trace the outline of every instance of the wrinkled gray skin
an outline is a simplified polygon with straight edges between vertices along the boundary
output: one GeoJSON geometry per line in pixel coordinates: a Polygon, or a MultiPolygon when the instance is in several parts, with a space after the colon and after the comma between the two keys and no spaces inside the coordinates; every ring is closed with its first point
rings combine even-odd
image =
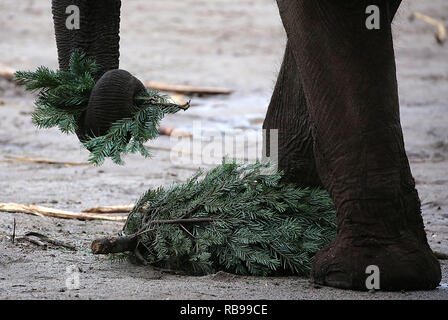
{"type": "Polygon", "coordinates": [[[55,30],[55,34],[59,60],[59,65],[61,70],[68,71],[70,57],[74,49],[79,49],[86,53],[87,57],[93,58],[100,67],[99,71],[95,76],[97,81],[106,71],[119,68],[119,35],[121,0],[97,0],[93,1],[81,0],[52,0],[52,8],[55,30]],[[67,8],[72,5],[79,7],[80,21],[80,29],[67,30],[66,21],[69,17],[71,12],[67,13],[67,8]]]}
{"type": "MultiPolygon", "coordinates": [[[[322,186],[328,190],[337,208],[338,232],[336,239],[316,255],[311,275],[315,283],[349,289],[366,290],[367,265],[379,266],[381,290],[434,289],[441,280],[440,266],[428,245],[421,215],[420,203],[405,151],[400,122],[395,62],[391,29],[391,22],[402,0],[276,0],[288,38],[288,42],[282,66],[263,127],[267,129],[279,129],[279,168],[285,171],[285,180],[304,186],[322,186]],[[382,17],[380,30],[369,30],[364,26],[367,16],[365,12],[368,5],[378,5],[382,17]]],[[[116,0],[53,0],[53,10],[60,66],[65,69],[72,49],[81,48],[102,64],[103,70],[97,75],[99,79],[105,71],[118,68],[118,33],[120,1],[116,0]],[[69,3],[79,5],[82,12],[81,31],[77,33],[66,29],[61,13],[69,3]]],[[[109,108],[122,108],[118,99],[109,108]]]]}
{"type": "Polygon", "coordinates": [[[146,89],[143,83],[126,71],[119,69],[106,71],[96,83],[91,93],[87,109],[81,121],[81,125],[77,132],[81,140],[91,137],[103,136],[109,131],[110,125],[118,120],[131,117],[134,106],[134,96],[146,89]]]}
{"type": "Polygon", "coordinates": [[[365,290],[366,268],[370,265],[378,265],[380,272],[380,289],[387,290],[433,289],[441,280],[440,266],[428,246],[420,210],[420,203],[405,151],[400,122],[396,71],[391,30],[391,23],[401,1],[277,0],[281,17],[288,36],[288,43],[283,64],[264,125],[265,129],[279,129],[279,165],[287,174],[287,180],[306,186],[320,184],[329,191],[337,208],[338,222],[338,234],[335,240],[315,256],[311,275],[316,283],[344,288],[365,290]],[[365,26],[367,6],[374,4],[381,9],[381,30],[368,30],[365,26]]]}

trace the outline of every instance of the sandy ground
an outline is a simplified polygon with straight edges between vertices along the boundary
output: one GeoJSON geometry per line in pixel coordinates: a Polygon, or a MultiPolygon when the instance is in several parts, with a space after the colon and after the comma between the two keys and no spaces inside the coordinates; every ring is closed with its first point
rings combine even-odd
{"type": "MultiPolygon", "coordinates": [[[[183,84],[223,86],[237,90],[232,96],[192,97],[196,106],[187,112],[166,118],[163,124],[193,131],[199,120],[203,130],[213,129],[230,134],[240,131],[253,133],[260,129],[283,53],[285,36],[274,0],[166,0],[162,1],[126,0],[122,7],[121,67],[133,73],[142,80],[157,80],[183,84]]],[[[448,263],[442,260],[443,278],[441,287],[429,292],[363,293],[326,288],[316,288],[305,278],[265,278],[239,277],[223,273],[202,277],[189,277],[172,275],[124,262],[115,262],[90,254],[89,243],[95,238],[118,233],[123,224],[112,222],[63,220],[10,213],[0,213],[0,299],[7,299],[345,299],[448,299],[448,263]],[[17,220],[17,236],[33,230],[75,245],[78,250],[72,251],[51,246],[45,249],[25,242],[11,243],[13,219],[17,220]],[[66,288],[66,280],[73,275],[65,272],[73,266],[79,269],[80,288],[73,290],[66,288]]],[[[42,205],[75,211],[95,206],[133,203],[147,188],[183,181],[199,166],[207,168],[214,163],[195,157],[178,164],[169,152],[156,151],[152,160],[133,155],[126,157],[126,166],[120,167],[108,162],[102,167],[52,165],[2,161],[12,155],[65,161],[87,161],[88,153],[80,147],[76,137],[62,135],[56,130],[35,130],[30,121],[33,97],[5,80],[0,80],[0,201],[42,205]]],[[[420,22],[410,22],[406,19],[412,11],[420,11],[448,23],[448,3],[444,0],[407,0],[394,25],[403,128],[409,157],[423,206],[423,215],[430,244],[434,250],[448,253],[448,47],[437,46],[433,36],[433,27],[420,22]]],[[[49,1],[39,0],[1,0],[0,5],[0,63],[19,69],[34,69],[40,65],[57,68],[57,59],[49,1]]],[[[162,137],[150,145],[166,148],[179,146],[177,141],[162,137]]],[[[250,150],[250,157],[258,156],[259,152],[250,150]]],[[[194,140],[205,142],[198,135],[194,134],[194,140]]],[[[254,142],[254,137],[250,136],[247,141],[254,142]]]]}

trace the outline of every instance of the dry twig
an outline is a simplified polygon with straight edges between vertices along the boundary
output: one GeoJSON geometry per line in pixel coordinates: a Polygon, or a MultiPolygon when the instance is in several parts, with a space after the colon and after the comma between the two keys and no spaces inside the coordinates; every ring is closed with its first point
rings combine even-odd
{"type": "Polygon", "coordinates": [[[4,65],[0,64],[0,78],[3,78],[7,80],[12,81],[14,77],[15,70],[14,69],[4,65]]]}
{"type": "Polygon", "coordinates": [[[233,91],[229,89],[225,88],[211,87],[199,87],[184,85],[173,85],[157,81],[148,81],[144,84],[148,89],[179,93],[186,94],[212,95],[222,94],[227,95],[232,93],[233,91]]]}
{"type": "Polygon", "coordinates": [[[187,101],[186,97],[182,94],[174,94],[170,95],[170,100],[174,103],[178,104],[179,105],[183,105],[188,102],[187,101]]]}
{"type": "Polygon", "coordinates": [[[45,243],[37,239],[32,238],[28,237],[24,236],[26,237],[21,237],[16,240],[24,240],[36,245],[42,247],[46,248],[48,246],[45,243]]]}
{"type": "Polygon", "coordinates": [[[435,33],[435,37],[438,43],[441,45],[446,41],[447,35],[446,29],[443,23],[440,21],[427,15],[418,12],[414,12],[410,17],[411,22],[415,19],[421,20],[432,25],[437,27],[437,32],[435,33]]]}
{"type": "Polygon", "coordinates": [[[13,244],[14,244],[16,233],[16,220],[14,217],[13,222],[13,228],[12,239],[11,239],[13,244]]]}
{"type": "Polygon", "coordinates": [[[7,159],[0,160],[3,162],[29,162],[45,164],[57,165],[74,166],[81,166],[92,165],[88,162],[78,162],[62,161],[58,161],[46,159],[40,159],[32,158],[17,156],[7,156],[6,155],[7,159]]]}
{"type": "Polygon", "coordinates": [[[159,127],[158,130],[160,135],[170,136],[175,137],[192,137],[192,134],[186,131],[181,130],[181,129],[169,127],[159,127]]]}
{"type": "Polygon", "coordinates": [[[66,248],[73,251],[76,251],[76,247],[74,246],[58,240],[52,239],[45,235],[35,232],[29,232],[25,234],[25,237],[29,237],[33,236],[38,238],[53,245],[66,248]]]}
{"type": "Polygon", "coordinates": [[[32,205],[28,205],[13,203],[0,203],[0,211],[4,212],[21,213],[31,214],[41,216],[47,216],[66,219],[91,220],[102,220],[122,222],[126,221],[127,216],[116,216],[110,215],[89,213],[83,212],[74,212],[62,210],[40,206],[32,205]]]}
{"type": "Polygon", "coordinates": [[[110,213],[128,213],[132,210],[133,206],[134,205],[117,205],[115,206],[102,206],[90,208],[84,210],[81,212],[88,213],[95,213],[99,214],[110,213]]]}

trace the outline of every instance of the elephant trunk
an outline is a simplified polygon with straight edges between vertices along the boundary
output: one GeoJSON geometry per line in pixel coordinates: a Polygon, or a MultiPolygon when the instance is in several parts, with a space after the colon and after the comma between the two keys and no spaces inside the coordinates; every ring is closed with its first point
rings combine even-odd
{"type": "Polygon", "coordinates": [[[80,125],[80,129],[78,135],[82,141],[92,137],[102,136],[106,134],[113,123],[124,118],[130,118],[134,112],[134,97],[145,91],[145,85],[125,70],[118,69],[106,72],[96,83],[90,95],[89,106],[86,111],[85,116],[80,125]]]}
{"type": "Polygon", "coordinates": [[[119,38],[121,0],[52,0],[52,10],[54,22],[56,41],[58,51],[59,65],[61,70],[68,71],[70,58],[73,51],[78,49],[86,53],[86,56],[94,59],[99,66],[99,71],[94,75],[96,81],[107,71],[113,69],[118,69],[119,65],[119,38]]]}
{"type": "Polygon", "coordinates": [[[87,57],[95,61],[99,70],[93,75],[96,83],[91,93],[89,102],[79,121],[76,133],[81,143],[92,137],[105,135],[113,123],[121,119],[131,117],[133,113],[134,97],[145,89],[144,85],[127,71],[119,69],[119,40],[121,0],[52,0],[52,11],[54,19],[55,32],[60,70],[69,71],[69,64],[72,53],[76,50],[83,52],[87,57]]]}

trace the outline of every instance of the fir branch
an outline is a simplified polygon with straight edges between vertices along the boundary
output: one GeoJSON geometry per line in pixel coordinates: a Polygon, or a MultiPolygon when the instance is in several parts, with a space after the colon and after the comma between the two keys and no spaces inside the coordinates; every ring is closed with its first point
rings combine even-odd
{"type": "MultiPolygon", "coordinates": [[[[33,91],[39,91],[35,102],[36,108],[32,115],[32,123],[39,128],[48,128],[57,127],[64,133],[69,134],[76,133],[80,126],[80,122],[88,106],[90,95],[95,85],[94,75],[98,70],[98,65],[91,59],[87,58],[84,52],[74,51],[71,56],[69,64],[69,71],[53,71],[45,67],[39,67],[35,72],[25,71],[19,71],[15,73],[15,78],[18,84],[24,85],[26,90],[33,91]]],[[[96,137],[88,137],[82,141],[82,145],[91,152],[89,161],[96,165],[101,165],[107,157],[117,164],[123,164],[122,155],[128,153],[138,153],[147,158],[152,155],[143,144],[149,140],[153,140],[159,136],[158,127],[160,122],[166,114],[172,114],[182,110],[186,110],[190,106],[189,102],[183,105],[178,105],[170,102],[168,96],[160,94],[157,90],[146,90],[134,98],[132,117],[121,119],[113,123],[105,135],[96,137]]]]}
{"type": "Polygon", "coordinates": [[[262,174],[262,169],[269,169],[269,165],[258,162],[244,165],[233,162],[223,164],[211,170],[200,180],[203,172],[198,172],[185,183],[147,191],[139,200],[130,214],[123,230],[124,235],[138,238],[138,246],[132,248],[145,262],[157,267],[171,269],[182,270],[190,274],[204,274],[221,270],[239,274],[262,275],[273,275],[281,273],[304,275],[309,273],[314,254],[333,239],[336,234],[336,222],[334,205],[326,191],[318,189],[298,188],[293,185],[286,185],[281,182],[282,173],[262,174]]]}
{"type": "Polygon", "coordinates": [[[93,60],[85,58],[85,54],[78,51],[74,51],[70,60],[70,72],[60,71],[53,71],[44,66],[38,67],[35,72],[27,71],[19,71],[15,73],[15,79],[19,85],[25,85],[25,89],[29,91],[38,91],[37,97],[35,102],[36,108],[32,115],[32,123],[39,128],[45,128],[58,127],[64,133],[74,133],[78,127],[77,123],[82,113],[86,108],[89,100],[90,94],[95,84],[92,74],[97,70],[96,64],[93,60]]]}

